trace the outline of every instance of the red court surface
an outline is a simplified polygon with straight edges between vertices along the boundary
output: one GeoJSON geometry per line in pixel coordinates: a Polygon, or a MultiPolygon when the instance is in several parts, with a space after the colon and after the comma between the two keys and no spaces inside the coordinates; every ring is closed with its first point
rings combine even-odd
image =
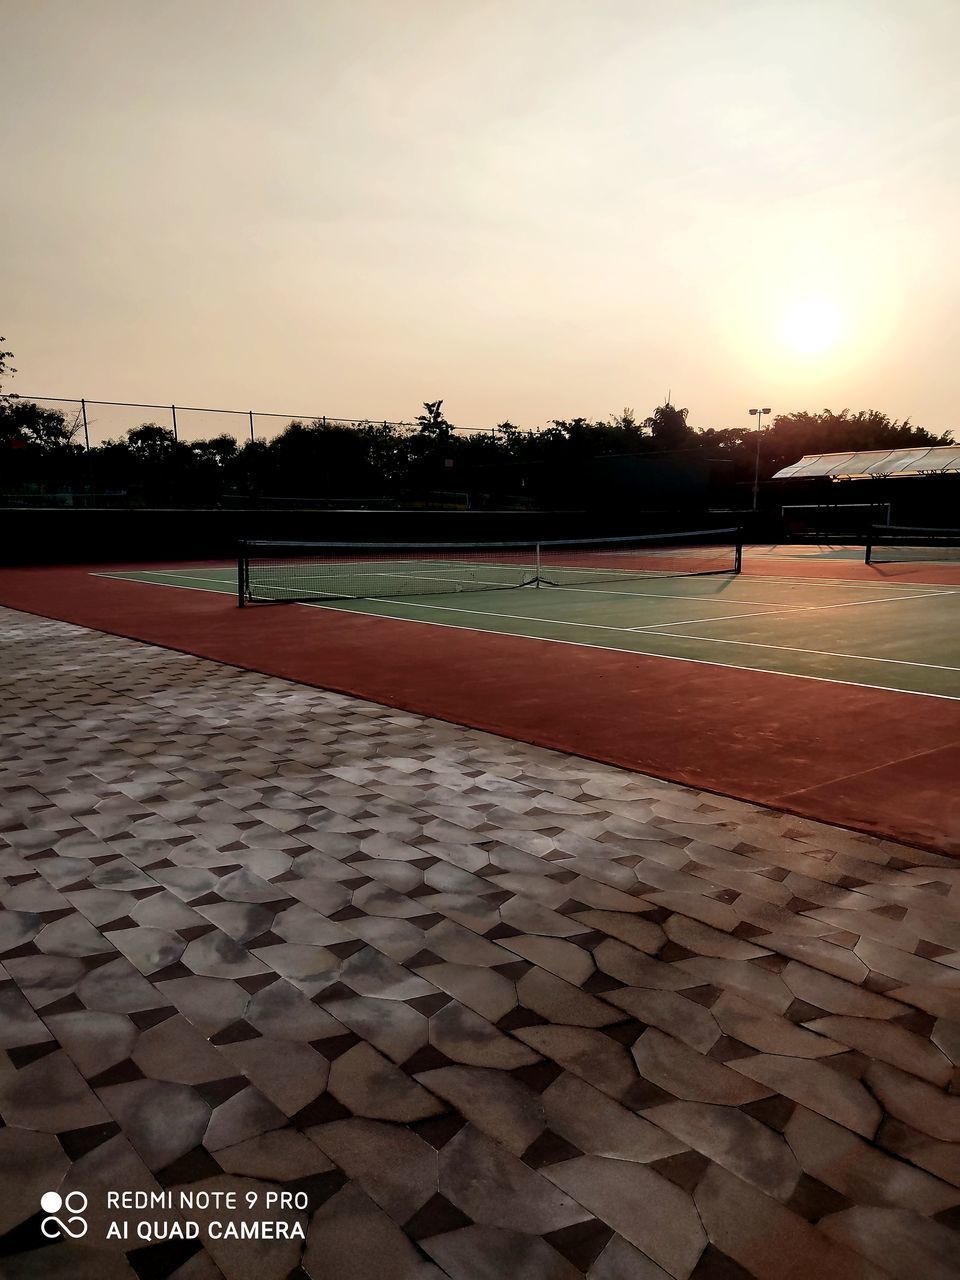
{"type": "MultiPolygon", "coordinates": [[[[847,684],[505,635],[428,626],[348,612],[294,607],[237,610],[233,597],[91,576],[93,566],[0,569],[0,603],[18,609],[440,718],[944,853],[960,855],[960,701],[847,684]]],[[[766,560],[761,552],[745,573],[923,583],[958,582],[957,566],[866,566],[849,561],[766,560]]]]}

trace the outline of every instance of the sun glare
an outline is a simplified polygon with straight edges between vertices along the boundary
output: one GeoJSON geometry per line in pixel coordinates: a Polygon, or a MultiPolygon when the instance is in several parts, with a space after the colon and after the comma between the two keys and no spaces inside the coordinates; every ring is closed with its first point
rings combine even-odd
{"type": "Polygon", "coordinates": [[[785,314],[782,328],[784,341],[789,348],[798,354],[814,354],[823,352],[836,345],[843,328],[840,313],[833,303],[823,299],[805,299],[794,304],[785,314]]]}

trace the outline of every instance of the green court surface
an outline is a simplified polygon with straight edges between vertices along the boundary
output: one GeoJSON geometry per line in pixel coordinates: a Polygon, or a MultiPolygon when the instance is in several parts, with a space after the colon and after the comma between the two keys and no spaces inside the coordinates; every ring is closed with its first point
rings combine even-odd
{"type": "MultiPolygon", "coordinates": [[[[390,595],[304,604],[252,605],[251,610],[273,609],[280,629],[285,609],[336,611],[662,657],[669,659],[775,673],[960,700],[960,586],[912,583],[882,584],[823,578],[719,574],[706,576],[657,577],[562,587],[532,587],[396,597],[390,595]]],[[[174,588],[237,595],[236,567],[203,567],[111,572],[99,575],[174,588]]],[[[242,628],[244,615],[238,609],[237,626],[242,628]]]]}

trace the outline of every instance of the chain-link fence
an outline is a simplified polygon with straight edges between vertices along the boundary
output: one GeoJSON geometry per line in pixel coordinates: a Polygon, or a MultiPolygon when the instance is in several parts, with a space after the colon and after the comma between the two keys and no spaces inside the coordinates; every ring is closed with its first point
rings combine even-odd
{"type": "MultiPolygon", "coordinates": [[[[419,422],[365,418],[348,418],[317,413],[288,413],[189,406],[143,402],[104,401],[83,397],[58,397],[18,394],[9,396],[10,400],[62,407],[71,426],[75,427],[75,438],[89,448],[124,436],[127,431],[149,421],[172,430],[176,438],[187,443],[227,434],[243,443],[248,440],[269,440],[291,422],[318,423],[327,426],[357,427],[370,425],[409,431],[418,430],[419,422]],[[142,411],[135,415],[130,410],[142,411]]],[[[499,428],[484,427],[452,426],[453,434],[495,433],[499,428]]]]}

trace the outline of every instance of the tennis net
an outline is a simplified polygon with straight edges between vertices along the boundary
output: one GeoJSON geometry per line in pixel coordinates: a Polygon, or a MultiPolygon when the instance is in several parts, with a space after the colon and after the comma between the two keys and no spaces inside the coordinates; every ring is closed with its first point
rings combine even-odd
{"type": "Polygon", "coordinates": [[[238,568],[238,603],[288,603],[349,598],[387,598],[507,589],[526,586],[567,587],[652,577],[740,572],[741,530],[734,528],[712,530],[587,540],[451,543],[326,543],[247,541],[241,544],[238,568]]]}
{"type": "Polygon", "coordinates": [[[960,562],[960,529],[907,527],[883,525],[872,527],[867,544],[865,556],[865,563],[928,562],[960,562]]]}

